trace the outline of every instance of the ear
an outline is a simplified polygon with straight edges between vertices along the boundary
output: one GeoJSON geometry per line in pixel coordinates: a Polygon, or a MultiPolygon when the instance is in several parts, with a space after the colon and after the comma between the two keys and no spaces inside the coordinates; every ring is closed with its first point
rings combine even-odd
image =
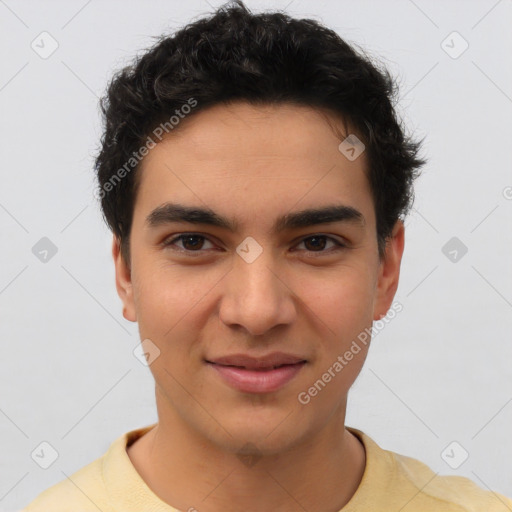
{"type": "Polygon", "coordinates": [[[387,240],[384,259],[380,262],[374,305],[373,320],[378,320],[386,315],[391,305],[399,283],[400,266],[404,248],[404,239],[405,229],[402,221],[397,219],[390,238],[387,240]]]}
{"type": "Polygon", "coordinates": [[[123,304],[123,314],[124,318],[135,323],[137,321],[136,310],[133,295],[133,290],[130,267],[124,259],[120,249],[120,240],[115,236],[113,237],[112,252],[115,268],[116,289],[123,304]]]}

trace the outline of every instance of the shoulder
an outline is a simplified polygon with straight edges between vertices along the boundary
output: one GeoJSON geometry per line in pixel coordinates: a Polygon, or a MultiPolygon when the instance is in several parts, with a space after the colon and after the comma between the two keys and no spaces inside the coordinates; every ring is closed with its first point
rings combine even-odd
{"type": "Polygon", "coordinates": [[[53,512],[68,512],[72,510],[75,512],[98,512],[98,506],[104,512],[110,512],[111,508],[105,508],[109,506],[102,476],[102,456],[94,461],[78,470],[70,476],[66,478],[39,494],[22,512],[47,512],[50,510],[53,512]]]}
{"type": "Polygon", "coordinates": [[[77,471],[41,493],[21,511],[24,512],[99,512],[113,512],[117,510],[128,510],[134,500],[140,499],[140,494],[146,493],[154,498],[133,466],[127,453],[126,448],[137,439],[153,428],[157,424],[153,424],[148,426],[136,429],[123,434],[113,441],[108,449],[102,456],[91,462],[77,471]]]}
{"type": "Polygon", "coordinates": [[[479,512],[484,510],[488,512],[510,512],[512,508],[512,499],[490,490],[484,489],[468,478],[460,476],[442,475],[433,471],[430,467],[418,460],[401,454],[390,452],[395,462],[397,473],[401,479],[406,480],[417,490],[417,495],[411,500],[424,504],[432,504],[432,510],[462,512],[479,512]]]}
{"type": "Polygon", "coordinates": [[[512,499],[491,490],[483,488],[467,477],[441,475],[419,460],[382,448],[371,438],[360,430],[349,428],[351,432],[359,438],[363,444],[367,455],[365,472],[360,487],[353,500],[353,504],[358,506],[370,504],[374,508],[384,511],[407,510],[421,512],[512,512],[512,499]]]}

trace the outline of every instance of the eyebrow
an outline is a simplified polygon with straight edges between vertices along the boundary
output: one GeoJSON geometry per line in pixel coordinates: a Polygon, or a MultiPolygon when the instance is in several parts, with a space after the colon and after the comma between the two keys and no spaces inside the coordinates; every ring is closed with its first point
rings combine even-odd
{"type": "MultiPolygon", "coordinates": [[[[323,207],[306,209],[283,215],[277,219],[270,232],[277,233],[288,230],[313,226],[320,224],[338,222],[346,222],[364,227],[366,223],[365,218],[360,211],[351,206],[343,205],[331,205],[323,207]]],[[[153,228],[173,222],[182,222],[208,225],[226,229],[232,232],[238,231],[239,223],[222,216],[210,209],[167,202],[154,209],[146,218],[147,227],[153,228]]]]}

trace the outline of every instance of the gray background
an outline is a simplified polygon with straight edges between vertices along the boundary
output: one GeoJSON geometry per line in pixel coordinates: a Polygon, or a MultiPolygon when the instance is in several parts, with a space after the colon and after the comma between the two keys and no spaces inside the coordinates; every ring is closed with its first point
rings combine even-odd
{"type": "MultiPolygon", "coordinates": [[[[512,184],[510,147],[512,103],[512,1],[449,1],[247,1],[249,8],[285,8],[295,16],[317,18],[380,58],[401,81],[400,111],[408,127],[419,137],[427,135],[424,152],[430,160],[417,184],[415,208],[406,223],[406,246],[397,298],[404,308],[375,338],[366,365],[350,396],[347,424],[365,431],[383,447],[423,460],[437,473],[466,475],[481,486],[512,496],[512,342],[512,184]],[[442,248],[454,236],[458,258],[442,248]],[[449,467],[463,459],[464,449],[470,457],[456,469],[449,467]],[[466,40],[470,47],[456,58],[466,40]],[[469,251],[461,257],[461,242],[469,251]]],[[[153,42],[151,37],[179,26],[223,3],[215,0],[165,1],[0,1],[1,72],[0,303],[2,356],[0,360],[0,511],[18,510],[42,491],[103,454],[113,440],[126,431],[156,422],[152,375],[132,354],[139,340],[136,326],[123,319],[115,289],[109,234],[102,221],[94,194],[92,162],[101,131],[97,102],[112,72],[153,42]],[[43,440],[51,444],[60,456],[47,470],[41,468],[30,456],[43,440]],[[57,253],[43,262],[31,250],[45,236],[57,247],[57,253]],[[32,41],[49,49],[51,40],[40,41],[45,30],[58,42],[58,49],[44,60],[31,48],[32,41]]]]}

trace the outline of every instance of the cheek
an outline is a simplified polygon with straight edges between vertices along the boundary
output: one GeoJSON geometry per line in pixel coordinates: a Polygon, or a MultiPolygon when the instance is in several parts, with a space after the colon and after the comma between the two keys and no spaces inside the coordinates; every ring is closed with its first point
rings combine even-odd
{"type": "Polygon", "coordinates": [[[311,327],[315,334],[318,358],[309,379],[313,383],[319,379],[329,383],[321,393],[323,398],[319,400],[329,409],[331,401],[336,401],[346,394],[360,372],[366,358],[370,341],[369,333],[372,323],[372,315],[374,283],[368,270],[354,266],[341,269],[322,281],[310,279],[309,286],[303,286],[303,296],[308,307],[306,310],[309,317],[315,324],[311,327]]]}
{"type": "Polygon", "coordinates": [[[372,318],[374,294],[374,284],[367,268],[363,269],[354,266],[341,268],[325,275],[320,279],[314,276],[303,280],[301,286],[297,290],[297,294],[304,302],[313,316],[327,328],[333,336],[340,340],[346,340],[351,336],[356,335],[372,322],[372,318]]]}
{"type": "Polygon", "coordinates": [[[215,275],[201,271],[199,266],[186,269],[178,265],[160,261],[152,262],[148,261],[145,265],[139,265],[137,274],[133,275],[134,289],[134,297],[138,313],[138,320],[140,328],[148,331],[154,336],[162,338],[170,335],[169,330],[179,322],[187,322],[187,319],[201,311],[202,302],[218,280],[215,275]]]}
{"type": "MultiPolygon", "coordinates": [[[[136,297],[138,326],[141,340],[149,339],[159,349],[159,357],[152,362],[150,369],[156,381],[164,389],[170,389],[176,385],[173,376],[180,381],[184,381],[201,370],[205,340],[211,340],[212,332],[208,327],[212,313],[211,300],[212,294],[226,270],[206,272],[199,266],[189,268],[166,262],[148,260],[146,265],[140,265],[134,279],[134,293],[136,297]]],[[[200,386],[200,382],[195,382],[194,387],[200,386]]]]}
{"type": "Polygon", "coordinates": [[[372,311],[373,297],[371,280],[364,274],[355,271],[339,273],[339,279],[326,280],[321,287],[315,287],[314,293],[310,293],[308,305],[310,309],[309,316],[316,323],[313,327],[317,351],[315,363],[311,368],[311,372],[305,380],[306,387],[300,390],[315,403],[316,413],[320,416],[327,415],[345,399],[348,392],[362,369],[367,355],[370,342],[369,334],[372,323],[372,311]]]}

